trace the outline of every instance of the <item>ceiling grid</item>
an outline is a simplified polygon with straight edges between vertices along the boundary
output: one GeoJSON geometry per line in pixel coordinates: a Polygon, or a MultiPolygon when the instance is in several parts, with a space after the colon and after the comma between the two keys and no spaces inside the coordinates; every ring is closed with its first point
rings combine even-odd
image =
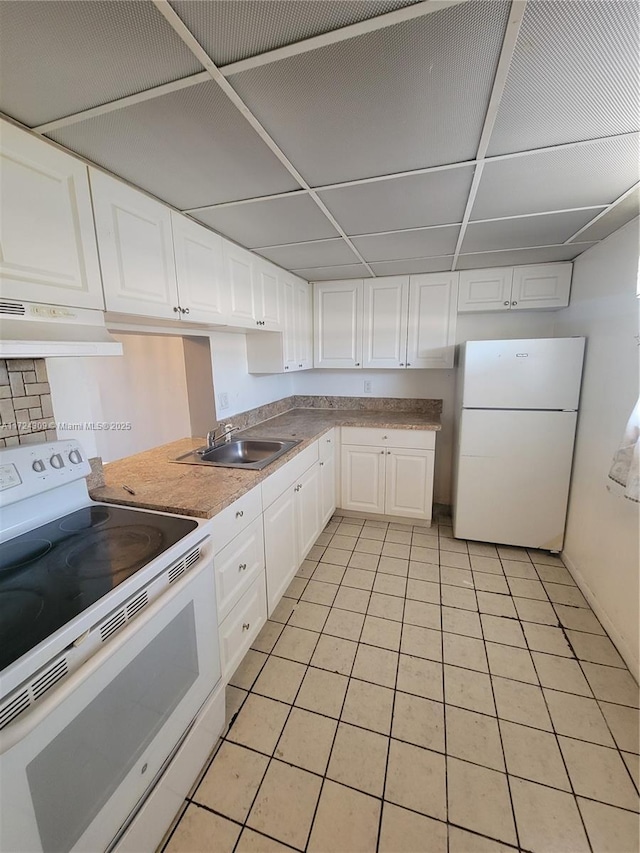
{"type": "Polygon", "coordinates": [[[364,277],[504,265],[571,259],[640,213],[638,106],[640,26],[633,2],[585,0],[578,7],[569,0],[301,0],[133,0],[127,3],[94,0],[75,15],[71,0],[35,0],[29,3],[0,2],[0,109],[4,114],[165,201],[205,225],[308,279],[364,277]]]}

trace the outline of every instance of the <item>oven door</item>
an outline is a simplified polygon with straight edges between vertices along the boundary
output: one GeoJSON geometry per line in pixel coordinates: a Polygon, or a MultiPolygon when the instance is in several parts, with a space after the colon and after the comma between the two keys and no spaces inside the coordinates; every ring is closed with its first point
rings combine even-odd
{"type": "Polygon", "coordinates": [[[86,663],[0,733],[0,850],[13,852],[104,851],[149,791],[160,771],[221,676],[216,619],[215,587],[212,560],[195,567],[147,608],[86,663]]]}

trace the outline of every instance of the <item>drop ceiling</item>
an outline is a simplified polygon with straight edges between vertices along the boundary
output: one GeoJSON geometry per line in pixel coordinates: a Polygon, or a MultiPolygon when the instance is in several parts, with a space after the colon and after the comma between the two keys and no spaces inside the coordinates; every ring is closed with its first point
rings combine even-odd
{"type": "Polygon", "coordinates": [[[571,260],[639,214],[640,18],[635,1],[569,0],[289,0],[29,0],[0,0],[0,110],[7,116],[149,192],[211,228],[311,281],[571,260]]]}

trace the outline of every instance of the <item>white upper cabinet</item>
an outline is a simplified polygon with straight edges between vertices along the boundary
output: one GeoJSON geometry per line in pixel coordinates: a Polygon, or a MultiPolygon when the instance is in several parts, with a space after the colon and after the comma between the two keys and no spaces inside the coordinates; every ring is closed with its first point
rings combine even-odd
{"type": "Polygon", "coordinates": [[[178,318],[180,314],[174,259],[170,209],[139,191],[94,169],[90,169],[95,218],[106,305],[108,311],[162,318],[178,318]]]}
{"type": "Polygon", "coordinates": [[[222,238],[210,231],[176,212],[172,211],[171,218],[179,299],[180,314],[183,319],[204,323],[224,323],[222,238]]]}
{"type": "Polygon", "coordinates": [[[83,163],[32,135],[2,121],[0,125],[0,150],[2,175],[0,253],[0,282],[3,298],[51,303],[66,306],[103,309],[104,304],[92,212],[87,169],[83,163]]]}
{"type": "Polygon", "coordinates": [[[227,296],[226,316],[228,322],[233,325],[252,327],[256,325],[254,301],[253,266],[253,257],[250,252],[236,245],[225,240],[223,244],[224,267],[227,296]]]}
{"type": "Polygon", "coordinates": [[[253,275],[254,301],[254,317],[256,327],[268,330],[282,330],[283,322],[282,288],[276,268],[258,258],[254,258],[253,275]]]}
{"type": "Polygon", "coordinates": [[[569,303],[572,269],[572,262],[544,264],[464,271],[460,272],[460,283],[458,307],[458,313],[489,311],[556,309],[566,307],[569,303]]]}
{"type": "Polygon", "coordinates": [[[513,272],[513,284],[511,298],[511,308],[516,310],[529,309],[545,309],[566,307],[569,303],[572,272],[572,263],[560,263],[525,266],[515,266],[513,272]]]}
{"type": "Polygon", "coordinates": [[[410,276],[408,338],[406,366],[412,368],[453,368],[456,324],[456,314],[458,294],[458,273],[447,272],[410,276]]]}
{"type": "Polygon", "coordinates": [[[325,368],[347,368],[362,367],[362,326],[363,280],[346,280],[318,283],[314,284],[314,366],[325,368]]]}
{"type": "Polygon", "coordinates": [[[511,303],[513,268],[507,267],[460,271],[458,307],[458,312],[476,312],[509,310],[511,303]]]}
{"type": "Polygon", "coordinates": [[[313,338],[311,285],[306,281],[297,278],[295,282],[295,355],[294,363],[297,370],[310,369],[313,365],[313,338]]]}
{"type": "Polygon", "coordinates": [[[409,276],[397,277],[386,277],[364,282],[364,291],[363,354],[362,363],[365,368],[393,368],[404,367],[406,362],[408,318],[409,276]]]}

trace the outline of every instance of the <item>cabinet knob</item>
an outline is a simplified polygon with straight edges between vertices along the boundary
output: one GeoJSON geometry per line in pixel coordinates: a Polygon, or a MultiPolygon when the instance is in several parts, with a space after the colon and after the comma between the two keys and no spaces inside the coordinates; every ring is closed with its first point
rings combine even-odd
{"type": "Polygon", "coordinates": [[[383,435],[382,439],[384,440],[388,440],[388,435],[383,435]]]}
{"type": "Polygon", "coordinates": [[[321,467],[325,466],[324,465],[324,462],[320,462],[319,465],[321,467]]]}
{"type": "Polygon", "coordinates": [[[243,513],[244,514],[242,510],[238,511],[237,511],[235,515],[237,519],[243,517],[243,513]]]}
{"type": "Polygon", "coordinates": [[[182,308],[180,309],[182,314],[188,314],[190,313],[190,309],[188,308],[184,309],[182,308]]]}
{"type": "Polygon", "coordinates": [[[239,571],[245,571],[247,568],[247,564],[245,563],[243,563],[239,565],[239,571]]]}
{"type": "Polygon", "coordinates": [[[303,364],[301,363],[297,366],[300,368],[304,367],[303,366],[303,364]]]}
{"type": "Polygon", "coordinates": [[[505,306],[509,306],[510,304],[510,302],[509,301],[505,301],[504,304],[505,306]]]}
{"type": "Polygon", "coordinates": [[[360,364],[361,363],[357,362],[356,361],[355,366],[360,366],[360,364]]]}
{"type": "Polygon", "coordinates": [[[289,370],[289,366],[287,365],[285,365],[285,370],[289,370]]]}
{"type": "Polygon", "coordinates": [[[179,313],[181,309],[180,308],[179,306],[174,306],[173,309],[174,313],[179,313]]]}
{"type": "Polygon", "coordinates": [[[384,455],[385,454],[385,450],[381,450],[380,453],[384,455]]]}
{"type": "Polygon", "coordinates": [[[511,304],[512,306],[516,306],[518,304],[517,301],[513,301],[511,304]]]}
{"type": "Polygon", "coordinates": [[[387,451],[387,455],[391,455],[391,451],[387,451]]]}
{"type": "Polygon", "coordinates": [[[399,366],[403,367],[405,366],[404,363],[400,363],[399,366]]]}
{"type": "Polygon", "coordinates": [[[242,628],[243,631],[249,630],[250,628],[250,623],[246,622],[248,623],[243,623],[242,628]]]}
{"type": "Polygon", "coordinates": [[[406,365],[408,367],[412,366],[410,365],[412,364],[407,362],[406,365]]]}

